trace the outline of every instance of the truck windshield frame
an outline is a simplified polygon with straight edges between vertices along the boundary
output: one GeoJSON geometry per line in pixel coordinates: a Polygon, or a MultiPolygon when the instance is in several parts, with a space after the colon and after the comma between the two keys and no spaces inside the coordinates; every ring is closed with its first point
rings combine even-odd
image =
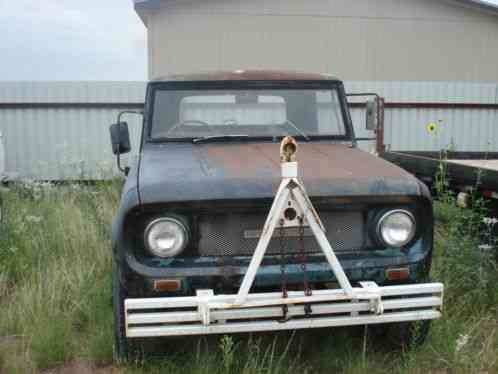
{"type": "MultiPolygon", "coordinates": [[[[354,135],[351,120],[347,106],[344,89],[340,81],[212,81],[190,82],[179,81],[167,82],[153,82],[149,84],[143,138],[143,143],[172,142],[190,142],[194,139],[215,135],[220,136],[220,141],[275,140],[287,135],[292,135],[299,138],[304,134],[311,140],[334,140],[353,141],[354,135]],[[272,123],[241,124],[236,120],[204,126],[202,122],[203,118],[192,109],[190,117],[180,118],[180,101],[187,97],[195,104],[197,97],[211,95],[222,102],[227,101],[228,105],[241,103],[243,108],[246,103],[248,107],[261,101],[261,97],[267,96],[268,103],[283,106],[285,113],[274,113],[269,115],[275,117],[272,123]],[[300,103],[301,99],[299,95],[311,97],[316,93],[316,100],[314,108],[307,111],[315,117],[315,130],[318,130],[320,120],[318,110],[318,97],[330,97],[333,102],[329,104],[336,107],[333,112],[325,113],[325,122],[327,115],[335,115],[337,120],[337,133],[331,133],[313,132],[301,121],[295,117],[289,118],[289,109],[286,102],[282,101],[282,97],[288,98],[293,96],[297,99],[294,103],[300,103]],[[168,111],[174,111],[173,116],[166,125],[162,132],[156,130],[158,113],[154,107],[158,104],[156,99],[160,94],[168,96],[173,99],[171,109],[161,108],[163,117],[168,111]],[[196,122],[178,131],[174,128],[171,135],[167,133],[176,126],[182,127],[185,120],[196,122]],[[300,132],[293,126],[289,126],[288,121],[299,127],[300,132]],[[235,134],[245,137],[229,137],[235,134]],[[250,96],[254,92],[256,99],[250,96]],[[220,99],[231,96],[228,100],[220,99]],[[186,135],[185,129],[191,130],[186,135]]],[[[306,108],[305,104],[299,104],[303,108],[293,108],[294,115],[301,115],[301,109],[306,108]]],[[[220,113],[214,113],[212,119],[220,113]]]]}

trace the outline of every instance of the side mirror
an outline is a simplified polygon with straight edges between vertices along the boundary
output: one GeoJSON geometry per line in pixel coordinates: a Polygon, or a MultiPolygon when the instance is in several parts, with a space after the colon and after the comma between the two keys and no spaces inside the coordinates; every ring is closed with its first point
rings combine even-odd
{"type": "Polygon", "coordinates": [[[379,116],[378,117],[379,102],[377,98],[373,99],[369,99],[366,103],[366,129],[369,130],[377,130],[378,126],[379,116]]]}
{"type": "Polygon", "coordinates": [[[128,126],[127,122],[119,122],[110,126],[110,134],[113,154],[117,155],[124,154],[131,151],[131,146],[129,134],[128,126]]]}

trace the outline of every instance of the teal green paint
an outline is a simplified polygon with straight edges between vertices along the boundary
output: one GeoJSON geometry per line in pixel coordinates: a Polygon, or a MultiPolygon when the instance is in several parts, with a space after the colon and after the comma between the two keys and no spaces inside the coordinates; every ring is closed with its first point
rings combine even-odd
{"type": "MultiPolygon", "coordinates": [[[[429,250],[425,241],[421,239],[414,243],[409,249],[404,251],[398,248],[387,249],[381,248],[356,253],[339,253],[339,259],[351,283],[356,283],[360,281],[373,281],[379,284],[386,283],[386,270],[390,268],[409,267],[410,271],[410,281],[416,281],[424,272],[423,262],[429,250]]],[[[235,285],[240,284],[242,277],[250,263],[252,257],[232,257],[218,258],[208,257],[161,259],[153,259],[148,261],[149,265],[157,267],[170,267],[178,269],[185,268],[197,268],[201,274],[203,268],[209,268],[227,266],[237,271],[226,277],[235,285]]],[[[261,287],[276,287],[281,285],[282,281],[280,266],[280,258],[276,256],[266,256],[256,276],[255,285],[261,287]]],[[[338,282],[323,255],[312,255],[308,257],[307,272],[309,282],[313,284],[324,283],[333,283],[338,282]]],[[[299,285],[303,283],[303,275],[300,262],[286,265],[285,270],[288,285],[299,285]]],[[[190,291],[188,278],[182,281],[182,292],[190,291]]],[[[289,255],[288,259],[296,258],[289,255]]],[[[221,274],[220,278],[224,278],[221,274]]]]}

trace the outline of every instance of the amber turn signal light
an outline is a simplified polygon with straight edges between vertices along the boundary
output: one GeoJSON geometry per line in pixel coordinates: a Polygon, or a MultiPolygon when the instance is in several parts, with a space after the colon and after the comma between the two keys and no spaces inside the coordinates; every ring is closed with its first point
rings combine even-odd
{"type": "Polygon", "coordinates": [[[154,291],[159,292],[173,292],[181,290],[181,286],[182,284],[181,280],[177,279],[164,279],[160,280],[155,280],[153,284],[153,287],[154,291]]]}
{"type": "Polygon", "coordinates": [[[390,269],[386,270],[386,278],[390,281],[404,281],[409,279],[410,272],[408,268],[397,268],[395,269],[390,269]]]}

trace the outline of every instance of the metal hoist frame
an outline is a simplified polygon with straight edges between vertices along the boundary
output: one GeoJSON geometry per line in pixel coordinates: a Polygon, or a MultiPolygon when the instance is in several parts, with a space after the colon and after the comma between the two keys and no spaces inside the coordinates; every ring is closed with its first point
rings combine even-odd
{"type": "MultiPolygon", "coordinates": [[[[334,252],[326,236],[325,229],[298,176],[298,164],[295,158],[297,144],[293,138],[285,138],[281,145],[282,169],[282,179],[252,258],[236,295],[214,295],[213,290],[196,290],[196,296],[135,299],[125,299],[125,320],[127,337],[144,337],[190,335],[279,330],[386,323],[433,319],[441,317],[444,287],[441,283],[389,286],[380,287],[374,282],[360,282],[360,288],[353,288],[334,252]],[[275,231],[291,228],[302,230],[308,227],[315,237],[339,285],[339,289],[321,290],[287,291],[284,272],[282,280],[282,293],[249,293],[275,231]]],[[[303,279],[307,283],[304,258],[303,279]]]]}

